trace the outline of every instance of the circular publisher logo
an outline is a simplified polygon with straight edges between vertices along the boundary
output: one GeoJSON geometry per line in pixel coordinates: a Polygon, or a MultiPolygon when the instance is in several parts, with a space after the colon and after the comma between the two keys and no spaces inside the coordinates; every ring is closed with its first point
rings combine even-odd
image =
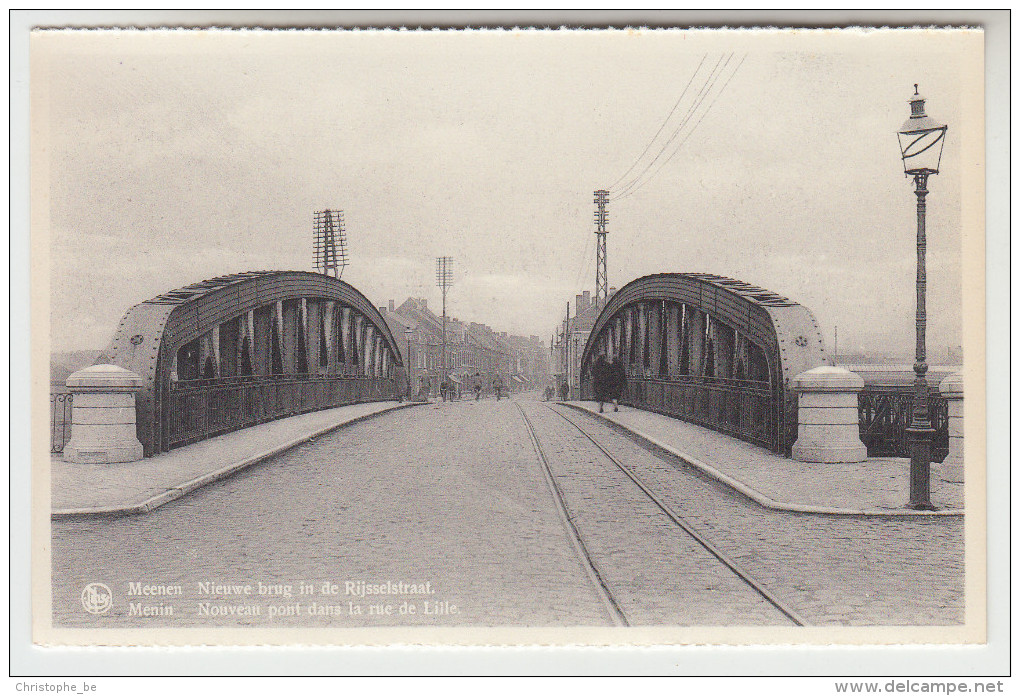
{"type": "Polygon", "coordinates": [[[102,583],[89,583],[84,588],[81,595],[81,602],[85,610],[90,613],[96,615],[106,613],[112,605],[112,593],[108,586],[102,583]]]}

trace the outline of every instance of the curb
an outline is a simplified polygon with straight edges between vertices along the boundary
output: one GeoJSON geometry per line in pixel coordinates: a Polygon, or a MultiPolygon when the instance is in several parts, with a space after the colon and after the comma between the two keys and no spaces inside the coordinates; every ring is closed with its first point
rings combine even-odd
{"type": "Polygon", "coordinates": [[[851,509],[778,502],[744,483],[722,472],[708,464],[688,454],[678,450],[628,425],[623,424],[578,405],[560,401],[564,405],[581,412],[588,414],[626,431],[682,460],[707,475],[728,486],[763,507],[779,511],[840,516],[892,517],[919,516],[964,517],[965,511],[959,509],[930,511],[918,510],[851,509]]]}
{"type": "Polygon", "coordinates": [[[147,513],[204,486],[221,480],[303,443],[332,431],[388,413],[423,404],[420,402],[407,402],[376,412],[360,416],[350,420],[324,427],[286,442],[271,449],[184,482],[161,493],[131,505],[87,508],[76,508],[51,510],[50,520],[65,520],[127,516],[147,513]]]}

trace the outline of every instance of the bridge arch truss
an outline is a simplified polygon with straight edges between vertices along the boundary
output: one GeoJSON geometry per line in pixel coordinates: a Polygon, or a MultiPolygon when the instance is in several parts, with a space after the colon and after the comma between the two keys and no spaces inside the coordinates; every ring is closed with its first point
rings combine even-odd
{"type": "Polygon", "coordinates": [[[592,367],[599,354],[610,360],[618,356],[625,368],[628,380],[623,402],[709,427],[787,455],[797,436],[797,396],[791,389],[791,380],[797,373],[822,365],[832,364],[814,316],[807,308],[773,292],[736,280],[711,274],[667,273],[641,277],[626,285],[610,297],[594,323],[581,358],[582,398],[593,398],[592,367]]]}
{"type": "Polygon", "coordinates": [[[173,290],[127,309],[111,343],[99,361],[120,365],[143,376],[143,386],[137,397],[137,433],[147,456],[233,430],[282,417],[359,402],[395,399],[404,385],[404,358],[386,321],[368,299],[350,284],[324,274],[296,271],[255,271],[218,277],[173,290]]]}

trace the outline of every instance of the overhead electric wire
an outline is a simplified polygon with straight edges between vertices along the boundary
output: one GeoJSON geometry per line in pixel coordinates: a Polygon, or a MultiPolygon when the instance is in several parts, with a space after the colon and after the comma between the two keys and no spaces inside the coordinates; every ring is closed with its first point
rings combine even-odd
{"type": "Polygon", "coordinates": [[[641,182],[643,178],[667,151],[680,134],[685,129],[696,114],[715,86],[722,72],[732,55],[728,57],[723,54],[719,59],[697,93],[680,123],[656,155],[642,170],[639,174],[631,179],[622,187],[615,190],[610,200],[614,200],[624,196],[641,182]]]}
{"type": "Polygon", "coordinates": [[[634,194],[647,183],[653,179],[676,155],[702,122],[719,98],[725,91],[732,79],[739,70],[747,56],[745,55],[730,74],[719,91],[717,91],[708,106],[702,113],[698,120],[665,161],[643,182],[629,191],[621,194],[610,200],[618,200],[634,194]]]}
{"type": "Polygon", "coordinates": [[[575,279],[574,287],[580,287],[581,279],[583,278],[587,268],[589,255],[594,249],[594,240],[588,236],[588,240],[585,245],[580,267],[575,279]]]}
{"type": "MultiPolygon", "coordinates": [[[[592,253],[587,258],[585,266],[582,274],[582,278],[587,277],[591,277],[590,275],[596,262],[596,256],[597,254],[594,243],[592,247],[592,253]]],[[[577,286],[583,288],[583,283],[577,286]]]]}
{"type": "MultiPolygon", "coordinates": [[[[610,200],[617,200],[628,197],[636,192],[655,177],[680,150],[696,130],[726,89],[746,58],[746,53],[740,62],[728,76],[722,86],[714,95],[708,105],[702,112],[695,123],[669,155],[649,176],[639,183],[637,179],[628,184],[629,188],[620,191],[610,200]]],[[[702,98],[698,104],[698,109],[711,93],[711,88],[702,95],[702,98]]],[[[690,121],[686,120],[679,130],[682,130],[690,121]]],[[[652,162],[646,170],[651,168],[652,162]]],[[[718,78],[714,82],[718,82],[718,78]]]]}
{"type": "Polygon", "coordinates": [[[728,56],[722,55],[706,79],[681,122],[653,159],[648,163],[642,171],[625,185],[614,192],[616,194],[609,200],[615,200],[621,197],[633,188],[666,151],[686,126],[711,92],[733,54],[728,56]]]}
{"type": "Polygon", "coordinates": [[[677,148],[663,164],[664,167],[679,151],[682,146],[690,136],[694,132],[722,94],[743,63],[746,58],[746,53],[734,70],[730,74],[723,86],[716,94],[712,101],[694,126],[677,148]]]}
{"type": "Polygon", "coordinates": [[[680,96],[656,133],[648,143],[645,148],[628,169],[615,181],[607,188],[611,190],[629,175],[631,171],[635,168],[644,156],[650,149],[658,137],[662,132],[680,104],[708,56],[707,52],[702,58],[680,96]]]}
{"type": "Polygon", "coordinates": [[[725,57],[725,53],[718,60],[700,86],[697,93],[693,98],[678,126],[661,146],[656,154],[639,173],[631,178],[621,187],[614,187],[610,192],[616,195],[633,187],[664,153],[689,121],[693,113],[700,105],[705,98],[706,90],[713,85],[716,74],[725,57]]]}

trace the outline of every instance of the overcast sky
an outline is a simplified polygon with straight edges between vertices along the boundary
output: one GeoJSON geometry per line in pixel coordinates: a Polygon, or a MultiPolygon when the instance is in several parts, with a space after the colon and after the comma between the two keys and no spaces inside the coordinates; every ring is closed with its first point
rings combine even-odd
{"type": "MultiPolygon", "coordinates": [[[[955,44],[936,32],[787,38],[678,33],[355,33],[190,35],[78,33],[37,40],[32,65],[35,117],[49,137],[52,342],[54,350],[104,347],[128,305],[211,276],[254,269],[312,269],[312,213],[325,207],[345,209],[351,262],[343,276],[378,305],[415,295],[440,305],[433,264],[438,254],[455,257],[450,315],[548,341],[570,298],[594,285],[593,189],[611,186],[640,157],[704,58],[706,67],[732,52],[731,69],[744,59],[699,125],[673,157],[669,148],[650,170],[659,172],[630,196],[609,204],[609,284],[618,287],[648,272],[712,272],[760,285],[808,306],[816,314],[830,348],[838,325],[840,350],[912,352],[914,326],[915,200],[899,160],[895,132],[908,114],[913,82],[928,98],[928,114],[950,125],[941,173],[931,181],[928,211],[929,353],[936,364],[961,340],[961,136],[974,126],[963,121],[968,76],[955,44]]],[[[661,150],[662,135],[632,174],[661,150]]],[[[692,104],[690,90],[673,119],[692,104]]]]}

